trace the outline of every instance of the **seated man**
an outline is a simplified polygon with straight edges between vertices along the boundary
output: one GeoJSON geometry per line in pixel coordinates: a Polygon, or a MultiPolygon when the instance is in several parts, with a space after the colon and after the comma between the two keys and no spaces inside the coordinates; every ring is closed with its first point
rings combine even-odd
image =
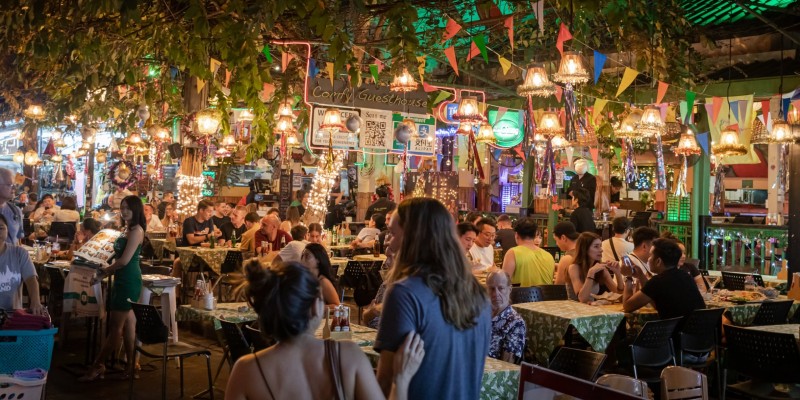
{"type": "Polygon", "coordinates": [[[378,239],[381,232],[386,229],[386,222],[384,214],[377,213],[377,214],[372,215],[368,222],[368,225],[360,231],[357,237],[350,245],[351,249],[364,248],[371,248],[378,239]]]}
{"type": "Polygon", "coordinates": [[[675,241],[667,239],[657,239],[653,241],[648,264],[650,268],[656,275],[647,281],[639,292],[633,293],[633,278],[644,279],[644,272],[638,268],[622,270],[626,277],[625,288],[623,296],[623,307],[625,312],[633,312],[652,302],[661,319],[665,319],[688,316],[693,310],[705,308],[704,300],[691,276],[678,269],[678,263],[682,255],[681,249],[675,241]]]}
{"type": "Polygon", "coordinates": [[[495,241],[495,245],[499,244],[502,249],[502,258],[509,250],[517,245],[516,234],[512,226],[511,218],[508,215],[504,214],[498,217],[497,222],[497,229],[495,241]]]}
{"type": "Polygon", "coordinates": [[[488,218],[481,218],[476,225],[479,233],[475,240],[473,245],[469,252],[473,261],[473,272],[484,272],[495,268],[494,251],[494,247],[496,231],[496,226],[493,220],[488,218]]]}
{"type": "Polygon", "coordinates": [[[308,230],[309,229],[302,225],[297,225],[291,229],[291,235],[293,240],[280,250],[278,255],[282,261],[288,262],[292,261],[296,262],[300,262],[302,253],[308,243],[307,238],[308,230]]]}
{"type": "Polygon", "coordinates": [[[496,271],[489,274],[486,280],[486,285],[491,299],[492,319],[491,337],[488,356],[494,358],[517,364],[522,360],[525,341],[526,327],[525,323],[516,311],[510,305],[511,284],[510,277],[505,271],[496,271]]]}
{"type": "Polygon", "coordinates": [[[621,261],[622,257],[632,252],[634,248],[634,244],[626,240],[625,237],[628,231],[630,224],[629,220],[625,217],[617,217],[612,222],[612,228],[614,236],[602,242],[602,262],[617,261],[617,262],[621,261]]]}
{"type": "Polygon", "coordinates": [[[262,247],[266,244],[268,248],[263,250],[264,253],[275,251],[278,251],[292,241],[292,237],[286,232],[279,229],[280,221],[276,216],[269,214],[261,220],[261,228],[254,234],[256,254],[262,253],[262,247]]]}
{"type": "MultiPolygon", "coordinates": [[[[214,209],[213,203],[207,200],[202,200],[198,203],[196,215],[185,218],[183,223],[182,238],[182,242],[178,245],[187,246],[196,246],[209,240],[213,234],[215,239],[220,238],[220,232],[213,224],[211,219],[214,209]]],[[[173,263],[173,269],[172,276],[177,277],[182,277],[182,265],[178,257],[173,263]]]]}
{"type": "Polygon", "coordinates": [[[554,227],[553,234],[554,239],[559,249],[563,253],[560,259],[555,272],[554,284],[567,284],[568,267],[573,263],[576,251],[576,242],[578,235],[573,224],[567,220],[559,223],[554,227]]]}
{"type": "Polygon", "coordinates": [[[514,229],[517,246],[510,248],[504,258],[502,267],[512,278],[511,283],[525,287],[552,284],[553,280],[555,263],[553,256],[548,252],[535,245],[534,242],[538,233],[538,226],[533,218],[526,217],[518,220],[514,229]]]}
{"type": "Polygon", "coordinates": [[[239,247],[244,256],[246,251],[248,255],[252,256],[255,251],[255,234],[261,227],[260,223],[261,217],[255,212],[248,212],[245,217],[245,224],[246,230],[241,237],[241,242],[239,247]]]}
{"type": "MultiPolygon", "coordinates": [[[[642,272],[641,279],[635,277],[639,276],[634,274],[634,290],[638,290],[655,274],[648,265],[648,260],[649,259],[653,241],[659,237],[659,233],[655,229],[648,227],[638,227],[632,234],[634,250],[628,254],[628,259],[631,263],[631,267],[638,269],[642,272]]],[[[624,261],[619,265],[628,268],[624,261]]]]}
{"type": "Polygon", "coordinates": [[[222,238],[226,241],[226,245],[230,245],[235,236],[237,243],[241,241],[242,236],[247,229],[245,222],[245,218],[247,214],[246,208],[243,206],[237,206],[230,214],[230,221],[225,223],[220,227],[222,238]]]}

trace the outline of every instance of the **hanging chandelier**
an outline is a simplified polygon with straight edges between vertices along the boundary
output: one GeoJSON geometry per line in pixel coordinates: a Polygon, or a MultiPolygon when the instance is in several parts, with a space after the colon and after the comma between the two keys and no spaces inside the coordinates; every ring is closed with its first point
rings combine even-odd
{"type": "Polygon", "coordinates": [[[478,134],[476,136],[476,142],[479,143],[493,144],[496,143],[496,138],[493,131],[493,127],[487,122],[482,122],[478,130],[478,134]]]}
{"type": "Polygon", "coordinates": [[[639,139],[639,134],[637,128],[642,118],[643,110],[632,108],[627,116],[622,121],[619,126],[615,131],[615,137],[622,139],[639,139]]]}
{"type": "Polygon", "coordinates": [[[576,86],[585,83],[589,81],[589,74],[583,65],[581,55],[575,52],[564,52],[560,64],[558,71],[552,76],[555,81],[576,86]]]}
{"type": "Polygon", "coordinates": [[[561,150],[565,149],[570,146],[569,140],[568,142],[563,135],[564,134],[557,134],[550,139],[551,141],[552,148],[555,152],[557,150],[561,150]]]}
{"type": "Polygon", "coordinates": [[[394,76],[393,80],[390,84],[390,90],[394,92],[408,92],[416,90],[418,85],[412,76],[411,76],[406,68],[404,68],[401,74],[394,76]]]}
{"type": "Polygon", "coordinates": [[[687,156],[694,155],[698,155],[701,153],[701,149],[698,144],[695,136],[692,130],[687,128],[686,132],[681,134],[678,143],[677,147],[673,148],[673,152],[677,155],[687,156]]]}
{"type": "Polygon", "coordinates": [[[38,153],[32,149],[30,149],[25,153],[24,158],[24,164],[28,166],[33,166],[37,165],[40,161],[40,159],[38,153]]]}
{"type": "Polygon", "coordinates": [[[338,108],[327,108],[323,116],[323,120],[320,126],[320,130],[325,130],[333,132],[343,131],[347,129],[346,128],[343,123],[341,114],[338,108]]]}
{"type": "Polygon", "coordinates": [[[637,125],[635,125],[640,137],[649,138],[664,134],[665,129],[665,124],[661,117],[661,113],[659,108],[653,105],[645,107],[645,108],[637,125]]]}
{"type": "Polygon", "coordinates": [[[31,104],[23,111],[24,117],[34,120],[41,120],[45,117],[45,113],[41,105],[35,104],[31,104]]]}
{"type": "Polygon", "coordinates": [[[719,157],[736,156],[746,155],[748,151],[746,147],[739,142],[739,132],[731,128],[726,128],[721,132],[719,142],[718,144],[713,145],[712,149],[715,155],[719,157]]]}
{"type": "Polygon", "coordinates": [[[460,101],[456,113],[452,117],[453,119],[462,123],[479,124],[485,120],[481,114],[478,105],[477,97],[468,96],[463,96],[460,101]]]}
{"type": "Polygon", "coordinates": [[[549,97],[555,93],[555,86],[550,80],[543,64],[532,63],[528,66],[524,82],[516,88],[519,96],[526,97],[532,96],[535,97],[549,97]]]}
{"type": "Polygon", "coordinates": [[[221,121],[221,116],[219,110],[209,108],[196,113],[196,131],[200,134],[206,136],[210,136],[215,134],[219,128],[221,121]]]}
{"type": "Polygon", "coordinates": [[[22,164],[25,160],[25,151],[23,147],[19,147],[12,157],[13,161],[13,162],[22,164]]]}
{"type": "Polygon", "coordinates": [[[463,135],[467,136],[473,133],[473,125],[468,123],[460,123],[456,132],[457,135],[463,135]]]}
{"type": "Polygon", "coordinates": [[[537,132],[542,134],[546,138],[551,138],[557,135],[563,135],[564,129],[561,125],[560,120],[558,116],[555,112],[551,111],[547,111],[542,114],[539,123],[536,129],[537,132]]]}

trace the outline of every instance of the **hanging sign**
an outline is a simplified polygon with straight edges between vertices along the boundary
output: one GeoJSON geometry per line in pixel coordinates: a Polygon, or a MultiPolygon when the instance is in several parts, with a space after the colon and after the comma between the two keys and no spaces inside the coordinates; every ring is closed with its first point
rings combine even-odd
{"type": "MultiPolygon", "coordinates": [[[[342,131],[334,132],[333,138],[328,130],[320,130],[320,128],[326,108],[322,107],[314,107],[312,111],[312,117],[310,127],[310,147],[328,148],[331,139],[334,148],[345,149],[354,149],[359,148],[358,135],[353,134],[346,130],[342,131]]],[[[346,121],[349,116],[354,115],[360,115],[359,110],[340,109],[342,122],[346,121]]]]}
{"type": "Polygon", "coordinates": [[[391,149],[393,145],[393,116],[392,112],[379,110],[367,109],[362,109],[361,114],[363,123],[359,142],[361,148],[384,149],[391,149]]]}
{"type": "Polygon", "coordinates": [[[308,102],[322,105],[355,108],[367,108],[416,114],[426,114],[428,110],[428,97],[421,85],[414,91],[403,93],[391,92],[387,86],[378,86],[374,84],[362,84],[354,89],[347,81],[339,79],[332,82],[324,78],[315,78],[311,83],[308,90],[308,102]]]}
{"type": "Polygon", "coordinates": [[[408,145],[408,153],[418,155],[433,156],[436,142],[435,133],[435,119],[431,116],[427,115],[423,116],[406,116],[395,113],[393,116],[393,121],[391,134],[393,146],[391,150],[395,152],[403,152],[405,148],[404,145],[393,139],[394,128],[402,122],[406,118],[410,118],[416,123],[417,131],[421,137],[416,139],[409,140],[408,145]]]}
{"type": "Polygon", "coordinates": [[[492,126],[497,141],[496,146],[503,148],[510,148],[519,144],[522,140],[524,136],[522,117],[522,113],[517,110],[507,110],[497,119],[498,109],[492,109],[488,111],[488,121],[492,126]]]}

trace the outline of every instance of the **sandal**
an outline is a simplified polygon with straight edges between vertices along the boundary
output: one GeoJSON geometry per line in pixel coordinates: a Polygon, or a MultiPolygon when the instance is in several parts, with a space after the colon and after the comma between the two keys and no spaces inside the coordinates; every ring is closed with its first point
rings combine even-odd
{"type": "Polygon", "coordinates": [[[102,364],[98,365],[93,365],[86,374],[78,378],[78,382],[90,382],[94,381],[98,379],[104,379],[104,375],[106,370],[105,365],[102,364]]]}

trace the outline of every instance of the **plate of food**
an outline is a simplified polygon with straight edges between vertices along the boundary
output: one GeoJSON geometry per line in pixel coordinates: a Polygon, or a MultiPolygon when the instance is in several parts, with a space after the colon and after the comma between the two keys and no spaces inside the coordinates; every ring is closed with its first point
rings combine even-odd
{"type": "Polygon", "coordinates": [[[735,303],[743,303],[757,301],[762,301],[766,299],[765,295],[757,291],[749,291],[737,290],[735,291],[729,291],[722,293],[720,293],[719,300],[723,301],[727,301],[735,303]]]}

